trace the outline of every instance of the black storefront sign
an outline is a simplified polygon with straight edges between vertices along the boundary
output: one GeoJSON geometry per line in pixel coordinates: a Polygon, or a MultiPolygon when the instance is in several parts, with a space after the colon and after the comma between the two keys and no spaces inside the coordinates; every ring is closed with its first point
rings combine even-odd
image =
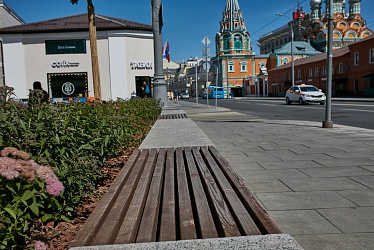
{"type": "Polygon", "coordinates": [[[85,54],[86,52],[86,40],[82,39],[78,39],[80,40],[53,40],[45,41],[46,52],[47,56],[49,54],[85,54]]]}

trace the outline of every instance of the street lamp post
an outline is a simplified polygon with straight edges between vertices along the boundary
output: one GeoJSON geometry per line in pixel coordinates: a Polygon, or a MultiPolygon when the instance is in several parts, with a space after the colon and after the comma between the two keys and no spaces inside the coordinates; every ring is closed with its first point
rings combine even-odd
{"type": "Polygon", "coordinates": [[[332,62],[333,54],[332,56],[333,34],[333,18],[332,13],[333,9],[332,4],[333,6],[333,0],[329,0],[328,3],[329,4],[328,9],[328,31],[327,52],[327,75],[326,96],[326,100],[325,117],[325,121],[322,122],[322,128],[333,128],[333,122],[331,119],[331,108],[332,76],[332,62]]]}
{"type": "Polygon", "coordinates": [[[164,78],[163,66],[162,45],[162,27],[163,23],[162,16],[162,5],[161,0],[151,0],[152,8],[152,23],[153,31],[154,59],[155,69],[153,87],[154,91],[154,95],[153,95],[155,99],[159,99],[164,107],[168,107],[167,90],[167,84],[164,78]]]}
{"type": "Polygon", "coordinates": [[[292,85],[293,87],[295,83],[294,70],[294,63],[293,46],[294,34],[293,30],[293,26],[291,18],[283,14],[279,13],[275,14],[278,16],[283,16],[288,18],[290,22],[291,41],[291,47],[290,51],[291,55],[291,62],[292,74],[291,72],[292,76],[292,85]]]}

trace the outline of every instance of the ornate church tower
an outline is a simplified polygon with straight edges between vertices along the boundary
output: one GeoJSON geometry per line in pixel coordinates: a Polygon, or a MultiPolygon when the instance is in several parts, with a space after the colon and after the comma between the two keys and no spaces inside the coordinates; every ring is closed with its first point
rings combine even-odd
{"type": "MultiPolygon", "coordinates": [[[[349,0],[349,13],[345,10],[346,6],[346,0],[333,0],[332,3],[332,15],[334,19],[333,42],[333,49],[341,48],[353,42],[361,40],[373,34],[373,31],[368,28],[365,21],[361,15],[360,8],[361,0],[349,0]]],[[[325,52],[327,43],[328,16],[330,0],[324,0],[325,6],[325,13],[321,14],[320,12],[322,1],[320,0],[310,0],[311,10],[310,22],[306,27],[304,39],[311,42],[312,45],[317,49],[325,52]]]]}
{"type": "Polygon", "coordinates": [[[252,54],[250,35],[246,28],[244,19],[240,8],[237,0],[227,0],[225,9],[223,13],[223,17],[220,23],[220,30],[217,34],[215,39],[216,41],[216,55],[218,56],[228,54],[252,54]]]}
{"type": "Polygon", "coordinates": [[[255,70],[254,58],[255,54],[252,50],[251,45],[250,33],[246,30],[245,21],[242,15],[242,11],[239,6],[238,0],[227,0],[225,8],[222,14],[222,19],[220,22],[220,29],[215,38],[216,51],[216,55],[213,59],[213,73],[218,85],[224,87],[225,97],[232,96],[240,96],[244,95],[243,79],[244,79],[252,75],[255,70]]]}
{"type": "Polygon", "coordinates": [[[362,19],[361,14],[361,8],[360,3],[361,5],[361,0],[350,0],[349,3],[349,18],[347,19],[351,20],[358,19],[362,19]]]}

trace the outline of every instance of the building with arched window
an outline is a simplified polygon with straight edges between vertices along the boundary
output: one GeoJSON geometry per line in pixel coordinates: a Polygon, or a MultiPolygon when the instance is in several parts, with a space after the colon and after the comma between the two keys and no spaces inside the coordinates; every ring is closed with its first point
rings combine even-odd
{"type": "MultiPolygon", "coordinates": [[[[327,40],[329,0],[310,0],[310,6],[311,8],[309,13],[305,13],[298,9],[297,11],[303,12],[302,19],[297,18],[289,22],[289,23],[260,37],[258,41],[260,48],[260,53],[270,53],[276,49],[282,47],[284,43],[290,40],[289,28],[292,22],[292,25],[296,41],[304,41],[309,43],[317,50],[323,52],[327,52],[327,40]],[[322,1],[325,5],[325,12],[322,12],[322,1]]],[[[348,0],[348,8],[345,0],[334,0],[332,4],[334,22],[333,39],[333,49],[336,49],[344,47],[354,42],[359,41],[373,34],[374,32],[367,27],[365,19],[361,15],[361,2],[364,0],[348,0]]]]}

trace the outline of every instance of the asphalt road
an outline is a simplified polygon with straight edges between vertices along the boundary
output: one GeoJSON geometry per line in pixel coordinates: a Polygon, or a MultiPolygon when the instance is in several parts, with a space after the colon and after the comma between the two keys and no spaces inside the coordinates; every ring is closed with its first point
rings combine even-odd
{"type": "MultiPolygon", "coordinates": [[[[265,119],[280,120],[297,120],[321,122],[325,120],[325,105],[311,104],[302,105],[294,103],[290,105],[286,105],[284,98],[265,98],[243,97],[242,98],[220,99],[218,101],[218,106],[228,108],[243,113],[265,119]]],[[[335,125],[337,124],[370,129],[374,129],[374,102],[346,101],[336,101],[332,100],[331,119],[335,125]]],[[[206,99],[199,99],[199,105],[206,105],[206,99]]],[[[209,105],[215,105],[215,99],[209,99],[209,105]]],[[[195,102],[195,99],[190,99],[185,101],[195,102]]]]}

